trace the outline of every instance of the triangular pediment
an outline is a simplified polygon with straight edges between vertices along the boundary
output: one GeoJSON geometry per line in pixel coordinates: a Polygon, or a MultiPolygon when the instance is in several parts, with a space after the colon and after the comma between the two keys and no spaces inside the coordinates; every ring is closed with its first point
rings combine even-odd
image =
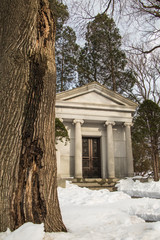
{"type": "Polygon", "coordinates": [[[69,98],[64,101],[71,102],[81,103],[88,104],[94,104],[111,105],[116,105],[118,104],[119,106],[119,102],[117,102],[98,92],[93,90],[94,91],[87,92],[80,95],[69,98]]]}
{"type": "Polygon", "coordinates": [[[136,107],[137,106],[136,103],[133,102],[114,92],[99,84],[95,82],[94,81],[93,83],[77,88],[67,91],[57,94],[56,99],[56,101],[64,101],[66,104],[67,102],[69,103],[86,104],[108,106],[132,106],[136,107]]]}

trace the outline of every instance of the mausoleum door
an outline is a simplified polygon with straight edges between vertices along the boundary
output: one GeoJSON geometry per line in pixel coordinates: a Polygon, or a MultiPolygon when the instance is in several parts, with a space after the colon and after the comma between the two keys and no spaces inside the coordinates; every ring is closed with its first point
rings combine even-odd
{"type": "Polygon", "coordinates": [[[86,178],[100,178],[101,176],[101,167],[100,150],[100,138],[98,138],[84,137],[82,140],[83,158],[82,162],[83,170],[83,177],[86,178]]]}

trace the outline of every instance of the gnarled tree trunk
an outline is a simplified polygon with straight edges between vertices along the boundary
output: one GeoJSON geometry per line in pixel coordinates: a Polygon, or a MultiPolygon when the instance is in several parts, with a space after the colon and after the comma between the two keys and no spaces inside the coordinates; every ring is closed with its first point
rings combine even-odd
{"type": "Polygon", "coordinates": [[[66,231],[61,217],[57,195],[55,144],[54,136],[55,112],[54,108],[55,100],[55,88],[56,76],[54,51],[55,35],[55,23],[50,11],[48,0],[1,0],[1,9],[2,37],[0,41],[2,57],[2,65],[0,91],[0,114],[1,120],[0,133],[1,137],[0,148],[0,231],[4,231],[9,227],[12,231],[26,222],[40,223],[44,222],[46,231],[66,231]]]}

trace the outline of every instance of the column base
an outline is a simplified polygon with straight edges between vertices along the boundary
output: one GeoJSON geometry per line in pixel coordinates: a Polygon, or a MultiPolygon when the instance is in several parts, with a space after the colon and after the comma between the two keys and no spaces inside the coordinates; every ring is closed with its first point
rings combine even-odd
{"type": "Polygon", "coordinates": [[[66,188],[66,180],[62,178],[57,177],[57,183],[58,187],[66,188]]]}
{"type": "Polygon", "coordinates": [[[134,177],[134,173],[128,173],[127,177],[134,177]]]}
{"type": "Polygon", "coordinates": [[[111,179],[115,179],[117,177],[113,176],[109,176],[106,178],[111,179]]]}
{"type": "Polygon", "coordinates": [[[83,176],[81,175],[77,175],[79,176],[75,176],[74,179],[78,179],[79,180],[83,179],[83,176]]]}

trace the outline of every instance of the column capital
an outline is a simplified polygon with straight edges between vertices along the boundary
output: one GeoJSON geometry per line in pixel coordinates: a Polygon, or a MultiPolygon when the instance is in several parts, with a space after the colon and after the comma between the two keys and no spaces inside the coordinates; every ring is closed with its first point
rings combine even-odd
{"type": "Polygon", "coordinates": [[[73,124],[79,123],[82,124],[84,123],[84,120],[80,119],[82,120],[78,119],[74,119],[73,122],[73,124]]]}
{"type": "Polygon", "coordinates": [[[124,125],[125,126],[129,126],[129,127],[133,126],[133,123],[129,122],[125,122],[124,125]]]}
{"type": "Polygon", "coordinates": [[[106,126],[110,125],[114,126],[115,124],[115,122],[110,122],[106,121],[105,124],[106,126]]]}

